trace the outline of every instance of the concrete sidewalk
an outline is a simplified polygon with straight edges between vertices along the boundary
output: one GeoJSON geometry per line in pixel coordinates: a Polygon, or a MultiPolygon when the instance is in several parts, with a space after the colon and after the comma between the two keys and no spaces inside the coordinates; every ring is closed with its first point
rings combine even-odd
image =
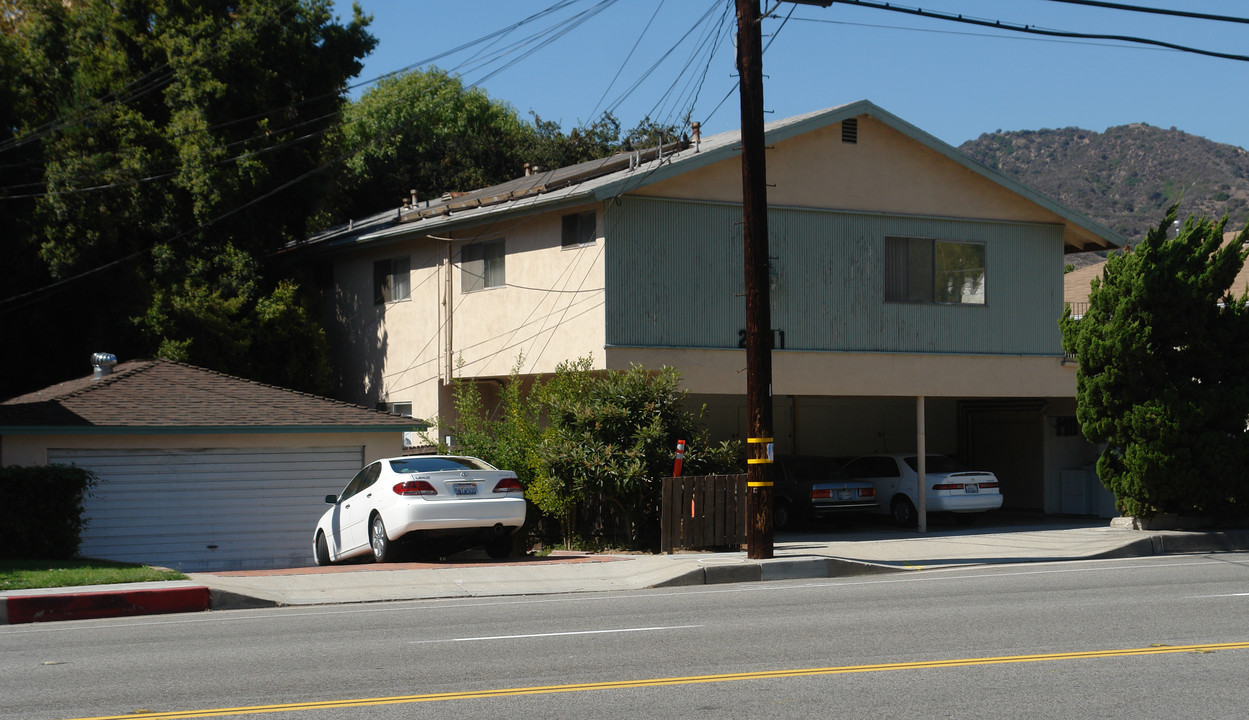
{"type": "Polygon", "coordinates": [[[1218,532],[1144,531],[1106,526],[1106,522],[1031,518],[1024,521],[1004,519],[982,529],[939,525],[926,534],[875,526],[857,527],[851,530],[777,534],[773,560],[749,560],[744,552],[641,555],[563,553],[501,561],[463,554],[457,562],[373,564],[191,574],[189,581],[0,592],[0,624],[254,607],[632,590],[656,587],[806,578],[824,578],[982,564],[1032,562],[1192,553],[1249,551],[1249,529],[1218,532]]]}

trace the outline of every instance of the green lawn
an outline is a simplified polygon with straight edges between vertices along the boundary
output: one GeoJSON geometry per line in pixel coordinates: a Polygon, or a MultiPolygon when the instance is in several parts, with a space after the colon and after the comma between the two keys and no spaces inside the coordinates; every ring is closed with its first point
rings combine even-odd
{"type": "Polygon", "coordinates": [[[89,559],[52,560],[0,559],[0,591],[7,590],[113,584],[119,583],[159,581],[186,579],[185,575],[175,571],[155,568],[148,566],[89,559]]]}

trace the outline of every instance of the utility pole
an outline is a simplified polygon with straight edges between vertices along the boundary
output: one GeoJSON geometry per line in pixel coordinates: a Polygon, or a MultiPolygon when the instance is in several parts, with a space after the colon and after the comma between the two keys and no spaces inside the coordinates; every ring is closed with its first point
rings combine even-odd
{"type": "Polygon", "coordinates": [[[773,430],[770,300],[768,278],[769,256],[768,248],[761,26],[759,0],[736,0],[738,28],[737,56],[741,109],[741,147],[743,190],[743,225],[745,266],[747,393],[747,556],[751,559],[768,559],[774,556],[772,511],[773,489],[773,468],[772,464],[773,430]]]}

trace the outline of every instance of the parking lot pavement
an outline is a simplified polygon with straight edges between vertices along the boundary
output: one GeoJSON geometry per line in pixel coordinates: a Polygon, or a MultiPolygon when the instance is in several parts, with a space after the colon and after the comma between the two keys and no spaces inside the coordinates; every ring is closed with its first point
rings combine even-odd
{"type": "Polygon", "coordinates": [[[480,554],[462,554],[447,562],[370,564],[190,574],[188,581],[5,592],[0,593],[0,624],[273,606],[629,590],[656,587],[844,576],[968,565],[1249,550],[1249,530],[1207,531],[1145,531],[1110,526],[1108,519],[1070,519],[993,512],[981,525],[968,527],[934,516],[925,534],[868,521],[810,524],[774,536],[774,559],[749,560],[744,552],[694,552],[663,555],[557,552],[545,556],[493,561],[480,554]]]}

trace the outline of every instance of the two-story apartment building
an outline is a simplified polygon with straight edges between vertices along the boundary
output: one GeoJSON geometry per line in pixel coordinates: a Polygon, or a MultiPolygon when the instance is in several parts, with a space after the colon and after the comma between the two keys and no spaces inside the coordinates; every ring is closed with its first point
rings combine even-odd
{"type": "MultiPolygon", "coordinates": [[[[1063,254],[1121,245],[1117,234],[979,164],[939,140],[865,100],[766,125],[776,451],[845,456],[888,450],[913,450],[922,429],[929,452],[944,452],[999,473],[1008,507],[1059,512],[1062,470],[1085,466],[1096,457],[1074,426],[1075,367],[1064,362],[1057,322],[1063,307],[1063,254]]],[[[676,366],[693,400],[709,407],[712,431],[720,437],[745,436],[745,318],[739,133],[730,132],[649,151],[530,174],[500,186],[425,200],[309,238],[308,256],[326,269],[332,343],[343,378],[340,398],[434,420],[451,412],[448,380],[455,377],[480,379],[488,398],[519,360],[523,376],[551,374],[561,361],[589,355],[599,369],[676,366]]]]}

